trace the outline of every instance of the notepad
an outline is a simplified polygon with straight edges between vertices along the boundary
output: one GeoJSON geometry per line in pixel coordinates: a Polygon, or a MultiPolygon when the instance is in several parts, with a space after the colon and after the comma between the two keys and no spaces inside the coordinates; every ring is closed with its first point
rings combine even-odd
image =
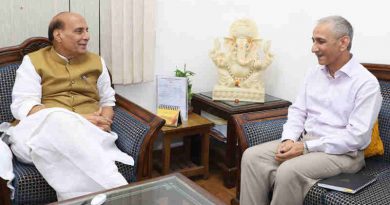
{"type": "Polygon", "coordinates": [[[376,176],[370,176],[359,174],[355,174],[343,173],[341,174],[336,176],[321,180],[318,182],[318,186],[321,187],[334,190],[348,193],[353,194],[376,181],[376,176]]]}
{"type": "Polygon", "coordinates": [[[176,127],[181,124],[180,108],[177,106],[163,105],[159,105],[157,109],[157,116],[161,117],[162,118],[166,120],[165,125],[168,126],[176,127]]]}

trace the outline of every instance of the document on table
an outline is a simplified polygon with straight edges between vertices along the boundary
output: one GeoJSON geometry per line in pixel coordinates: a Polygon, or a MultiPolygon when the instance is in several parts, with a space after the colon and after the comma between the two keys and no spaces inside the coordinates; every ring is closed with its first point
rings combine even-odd
{"type": "Polygon", "coordinates": [[[201,111],[201,115],[214,123],[214,125],[213,129],[217,131],[220,135],[222,137],[226,139],[227,137],[227,120],[225,120],[221,118],[204,111],[201,111]]]}
{"type": "Polygon", "coordinates": [[[187,87],[187,82],[188,84],[187,78],[181,77],[159,76],[157,76],[157,107],[162,106],[176,106],[180,108],[181,120],[186,122],[188,119],[188,110],[187,87]]]}

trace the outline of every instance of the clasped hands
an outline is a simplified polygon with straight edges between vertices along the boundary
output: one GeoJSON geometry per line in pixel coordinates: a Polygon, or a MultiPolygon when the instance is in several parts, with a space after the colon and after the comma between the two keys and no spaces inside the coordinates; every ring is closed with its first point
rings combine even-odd
{"type": "Polygon", "coordinates": [[[289,159],[302,155],[304,152],[304,143],[300,141],[295,142],[292,140],[286,140],[279,144],[279,145],[276,152],[275,159],[277,161],[281,163],[289,159]]]}
{"type": "Polygon", "coordinates": [[[89,114],[82,114],[82,116],[95,125],[101,129],[108,132],[111,131],[111,125],[113,121],[109,118],[103,115],[102,114],[102,109],[100,108],[99,110],[93,113],[89,114]]]}

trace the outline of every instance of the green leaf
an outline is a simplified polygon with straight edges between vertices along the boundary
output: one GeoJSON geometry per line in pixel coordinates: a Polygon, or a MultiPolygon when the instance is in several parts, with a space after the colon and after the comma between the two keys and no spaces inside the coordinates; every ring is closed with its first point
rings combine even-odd
{"type": "Polygon", "coordinates": [[[186,69],[186,65],[184,65],[184,68],[182,70],[176,67],[175,74],[176,77],[186,77],[188,81],[188,85],[187,89],[188,93],[188,100],[191,101],[192,97],[192,85],[189,77],[192,76],[196,75],[195,74],[194,72],[187,70],[186,69]]]}

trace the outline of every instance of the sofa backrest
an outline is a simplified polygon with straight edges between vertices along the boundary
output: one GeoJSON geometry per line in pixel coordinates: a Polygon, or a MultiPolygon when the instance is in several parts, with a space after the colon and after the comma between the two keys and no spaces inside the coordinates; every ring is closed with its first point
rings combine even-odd
{"type": "Polygon", "coordinates": [[[387,161],[390,161],[390,65],[380,64],[373,64],[363,63],[363,65],[377,77],[379,81],[381,88],[381,92],[383,99],[382,106],[379,115],[378,119],[379,123],[379,128],[380,136],[384,144],[385,153],[381,158],[387,161]]]}
{"type": "Polygon", "coordinates": [[[379,127],[380,135],[384,145],[385,152],[383,157],[386,161],[390,161],[390,81],[388,81],[380,80],[381,91],[383,99],[382,106],[379,115],[378,119],[379,121],[379,127]]]}
{"type": "Polygon", "coordinates": [[[27,40],[21,44],[17,46],[7,47],[0,49],[0,123],[5,122],[9,122],[13,120],[13,117],[11,112],[10,107],[12,100],[12,89],[14,84],[16,72],[22,60],[24,55],[50,45],[50,43],[47,38],[41,37],[35,37],[27,40]]]}
{"type": "Polygon", "coordinates": [[[16,71],[20,64],[19,62],[14,62],[16,63],[11,63],[3,65],[0,65],[0,123],[4,122],[8,122],[12,121],[13,117],[11,112],[10,107],[12,100],[12,96],[11,96],[14,83],[15,79],[16,71]]]}

